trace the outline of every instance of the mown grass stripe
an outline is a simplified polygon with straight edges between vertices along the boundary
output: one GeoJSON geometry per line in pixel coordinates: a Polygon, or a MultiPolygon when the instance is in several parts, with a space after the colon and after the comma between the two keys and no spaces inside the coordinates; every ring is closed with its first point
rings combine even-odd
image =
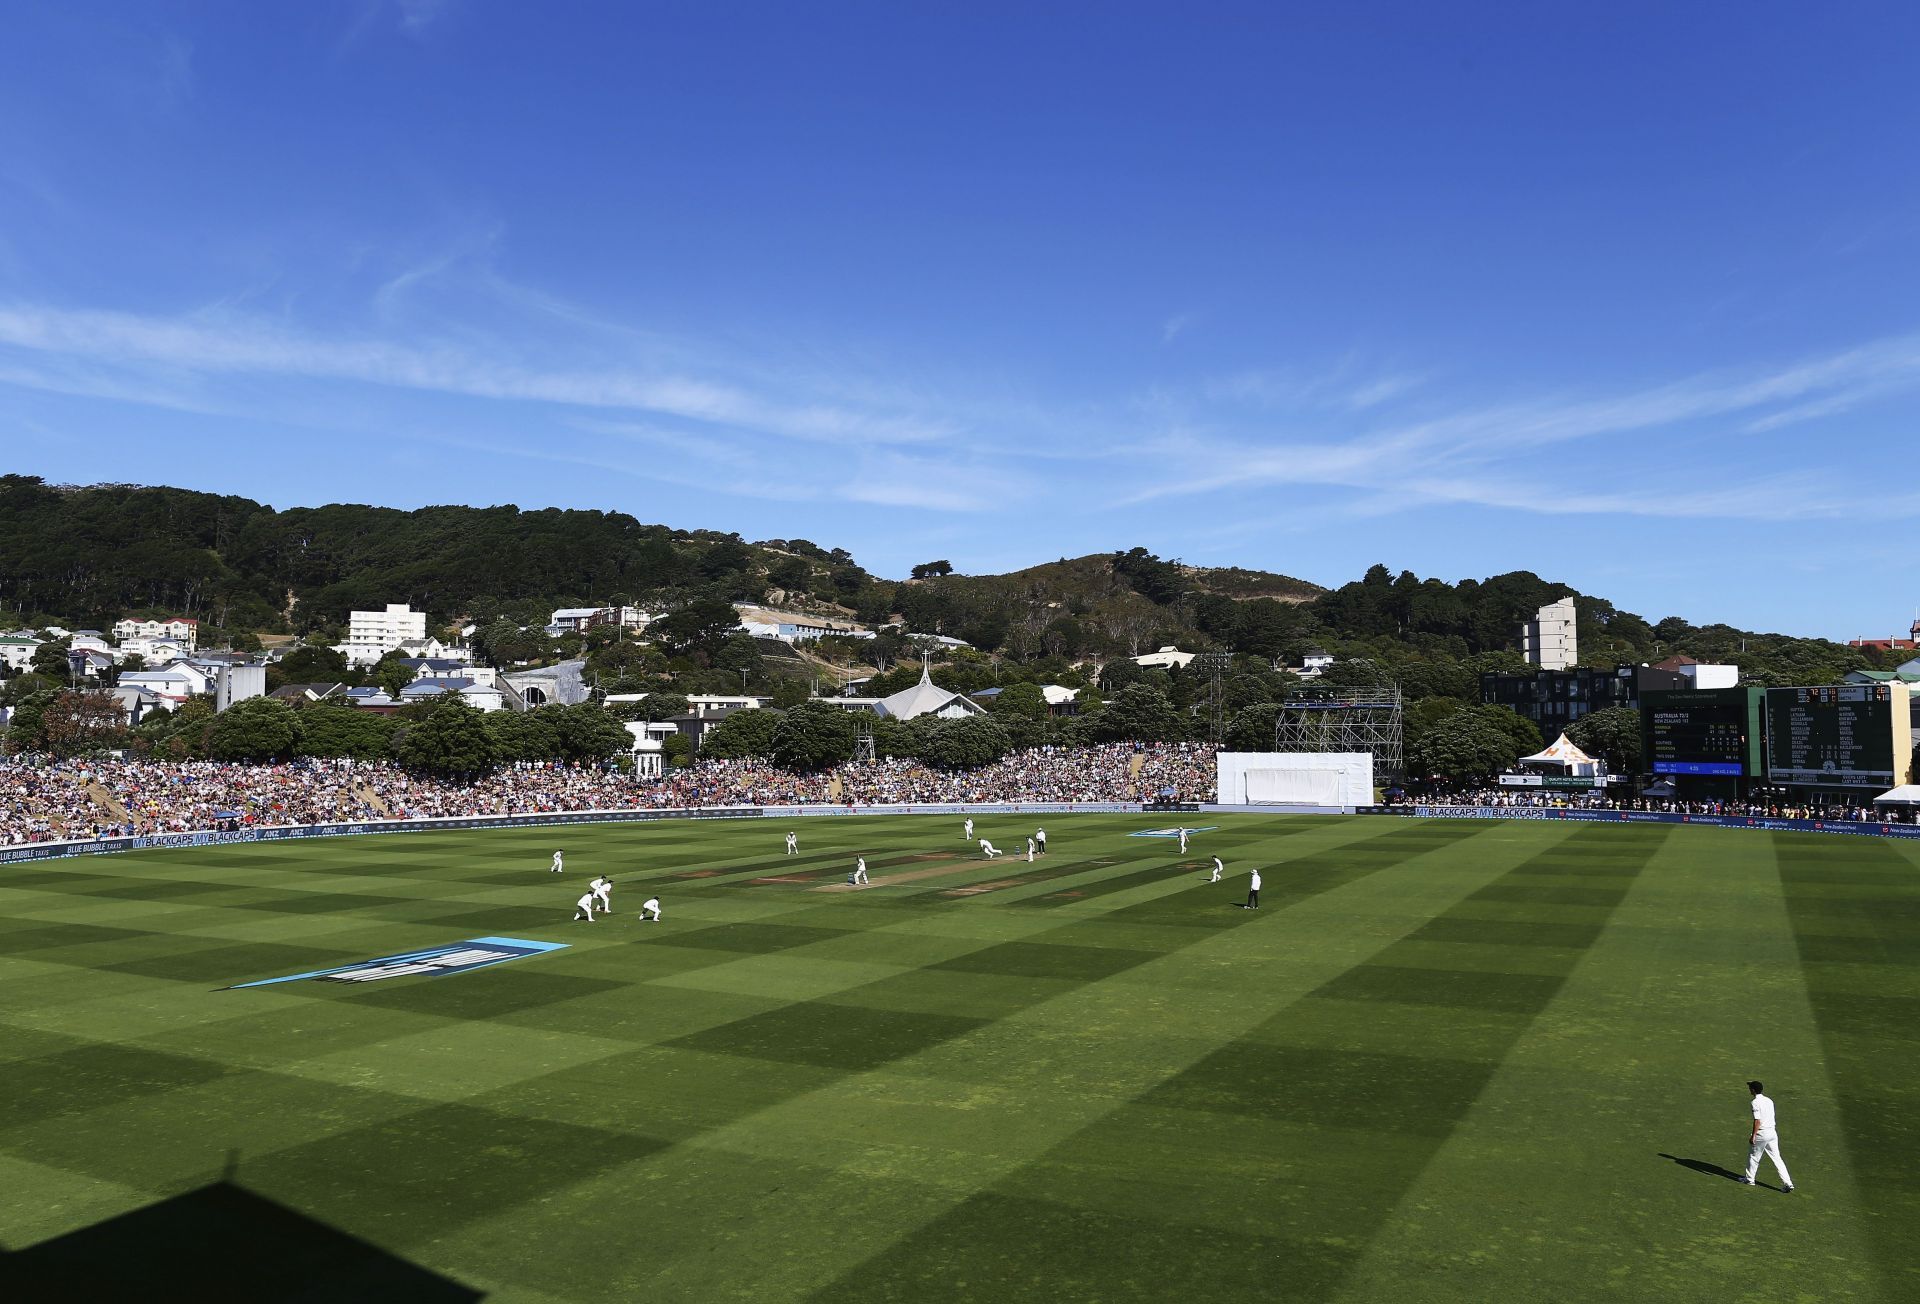
{"type": "Polygon", "coordinates": [[[1872,838],[1814,838],[1810,836],[1781,840],[1778,873],[1855,1180],[1874,1212],[1867,1225],[1874,1256],[1889,1285],[1889,1299],[1920,1298],[1920,1258],[1915,1257],[1913,1231],[1920,1217],[1920,1081],[1912,1073],[1920,1006],[1920,872],[1906,847],[1872,838]]]}
{"type": "MultiPolygon", "coordinates": [[[[1512,975],[1494,968],[1443,970],[1421,965],[1420,943],[1396,942],[1086,1129],[837,1281],[817,1297],[824,1300],[919,1298],[960,1272],[979,1299],[1069,1297],[1080,1294],[1149,1299],[1180,1291],[1189,1278],[1166,1271],[1113,1283],[1096,1264],[1190,1265],[1193,1244],[1211,1244],[1210,1214],[1237,1209],[1239,1254],[1202,1265],[1198,1279],[1219,1298],[1318,1298],[1338,1287],[1360,1253],[1472,1104],[1513,1043],[1564,982],[1584,948],[1553,952],[1553,973],[1512,975]],[[1076,1189],[1072,1170],[1139,1147],[1138,1138],[1164,1126],[1206,1150],[1181,1156],[1184,1164],[1216,1175],[1204,1197],[1131,1216],[1042,1199],[1036,1194],[1076,1189]],[[1406,1055],[1288,1043],[1288,1028],[1304,1008],[1344,1007],[1354,1022],[1375,1002],[1420,1008],[1441,1025],[1457,1011],[1478,1030],[1451,1054],[1406,1055]],[[1277,1129],[1318,1148],[1315,1170],[1251,1171],[1238,1162],[1245,1132],[1277,1129]],[[1064,1263],[1055,1252],[1058,1236],[1008,1237],[1006,1228],[1015,1216],[1075,1239],[1075,1253],[1064,1263]],[[1242,1122],[1221,1129],[1203,1121],[1224,1116],[1242,1122]],[[1345,1194],[1352,1183],[1364,1184],[1365,1200],[1345,1194]]],[[[1385,846],[1453,846],[1472,831],[1439,838],[1393,836],[1385,846]]],[[[1608,837],[1612,830],[1570,833],[1562,849],[1608,837]]],[[[1472,918],[1473,896],[1438,917],[1472,918]]],[[[1638,838],[1642,855],[1656,848],[1665,831],[1638,838]]],[[[1350,881],[1346,872],[1328,867],[1325,884],[1350,881]]],[[[1494,883],[1524,880],[1525,863],[1494,883]]]]}

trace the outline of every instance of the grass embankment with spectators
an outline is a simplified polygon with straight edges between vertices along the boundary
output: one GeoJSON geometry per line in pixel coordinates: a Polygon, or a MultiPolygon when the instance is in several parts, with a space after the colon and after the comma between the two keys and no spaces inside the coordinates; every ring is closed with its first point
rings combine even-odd
{"type": "MultiPolygon", "coordinates": [[[[232,1151],[234,1184],[310,1219],[317,1244],[337,1232],[502,1299],[1190,1299],[1913,1299],[1920,945],[1920,849],[1891,841],[1666,827],[1208,816],[1184,858],[1171,838],[1134,836],[1169,816],[1048,818],[1052,854],[1025,862],[1030,820],[980,819],[1007,857],[984,862],[952,819],[854,817],[501,831],[180,850],[21,865],[0,872],[0,1242],[38,1271],[76,1245],[86,1273],[125,1271],[132,1289],[180,1247],[138,1219],[82,1230],[217,1181],[232,1151]],[[565,943],[566,948],[466,974],[220,989],[489,935],[565,943]],[[1777,1100],[1794,1196],[1727,1180],[1746,1152],[1745,1079],[1758,1076],[1777,1100]],[[571,925],[572,899],[602,870],[617,879],[611,920],[571,925]],[[1253,866],[1266,874],[1261,910],[1239,908],[1253,866]],[[855,854],[867,855],[872,887],[844,886],[855,854]],[[665,919],[636,923],[639,901],[657,892],[665,919]],[[1205,882],[1212,853],[1229,864],[1225,883],[1205,882]]],[[[315,1266],[279,1245],[219,1243],[207,1242],[232,1288],[277,1272],[386,1271],[332,1245],[315,1266]]]]}

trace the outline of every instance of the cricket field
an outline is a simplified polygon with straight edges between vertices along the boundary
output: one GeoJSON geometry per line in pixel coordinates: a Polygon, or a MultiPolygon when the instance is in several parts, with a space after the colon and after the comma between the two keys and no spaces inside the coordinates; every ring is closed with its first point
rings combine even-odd
{"type": "Polygon", "coordinates": [[[949,816],[685,821],[290,841],[0,865],[0,1298],[982,1301],[1902,1301],[1920,1299],[1920,842],[1685,827],[1362,817],[981,815],[978,829],[1009,854],[988,862],[949,816]],[[1765,1080],[1797,1191],[1743,1186],[1749,1077],[1765,1080]],[[445,973],[259,983],[459,944],[504,961],[445,973]],[[575,899],[599,872],[615,879],[610,917],[571,923],[575,899]],[[1185,856],[1163,830],[1179,818],[1199,827],[1185,856]],[[1036,821],[1046,824],[1051,853],[1026,861],[1036,821]],[[1252,868],[1265,876],[1260,909],[1243,907],[1252,868]],[[872,885],[847,887],[855,855],[866,856],[872,885]],[[662,900],[660,923],[635,919],[648,895],[662,900]]]}

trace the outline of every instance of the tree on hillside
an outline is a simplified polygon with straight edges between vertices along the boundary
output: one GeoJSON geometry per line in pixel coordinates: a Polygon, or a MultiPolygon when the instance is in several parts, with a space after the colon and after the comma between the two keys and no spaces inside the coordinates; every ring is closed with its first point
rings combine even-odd
{"type": "Polygon", "coordinates": [[[1225,744],[1228,750],[1248,752],[1272,751],[1276,742],[1277,719],[1282,707],[1275,703],[1262,703],[1247,707],[1234,715],[1226,731],[1225,744]]]}
{"type": "Polygon", "coordinates": [[[1463,702],[1451,697],[1427,697],[1415,701],[1405,707],[1403,714],[1404,742],[1410,747],[1432,727],[1447,716],[1461,709],[1463,702]]]}
{"type": "Polygon", "coordinates": [[[938,721],[931,729],[919,752],[920,759],[933,766],[949,770],[972,769],[989,764],[1006,753],[1011,745],[1008,731],[997,721],[985,715],[938,721]]]}
{"type": "Polygon", "coordinates": [[[70,691],[62,690],[42,705],[32,747],[63,757],[87,755],[120,745],[126,738],[125,719],[114,695],[103,691],[70,691]]]}
{"type": "Polygon", "coordinates": [[[915,565],[911,571],[911,578],[918,579],[951,575],[954,571],[951,563],[945,559],[915,565]]]}
{"type": "Polygon", "coordinates": [[[1464,706],[1440,718],[1407,748],[1410,771],[1425,776],[1443,776],[1460,783],[1486,781],[1512,764],[1515,760],[1539,746],[1536,730],[1528,721],[1502,706],[1464,706]],[[1525,735],[1515,730],[1512,720],[1525,727],[1525,735]]]}
{"type": "Polygon", "coordinates": [[[344,655],[329,646],[302,644],[267,669],[268,688],[273,691],[292,683],[334,683],[353,682],[354,676],[344,655]]]}
{"type": "Polygon", "coordinates": [[[288,758],[295,754],[299,744],[301,731],[296,712],[282,701],[269,697],[259,697],[235,703],[215,716],[208,734],[207,745],[210,756],[220,760],[258,762],[288,758]]]}
{"type": "Polygon", "coordinates": [[[484,716],[494,762],[498,764],[552,760],[561,756],[563,749],[560,737],[558,711],[566,708],[542,707],[527,712],[496,711],[484,716]]]}
{"type": "Polygon", "coordinates": [[[489,770],[494,763],[494,751],[483,713],[453,695],[447,695],[436,701],[425,719],[411,725],[395,738],[396,759],[409,768],[440,774],[477,774],[489,770]]]}
{"type": "Polygon", "coordinates": [[[1572,724],[1567,731],[1569,739],[1589,754],[1604,759],[1610,772],[1630,774],[1640,771],[1642,756],[1642,714],[1634,708],[1619,706],[1591,713],[1572,724]]]}
{"type": "Polygon", "coordinates": [[[359,760],[384,759],[392,754],[392,740],[399,722],[392,716],[342,705],[316,703],[298,711],[301,734],[298,746],[301,754],[319,757],[349,757],[359,760]]]}
{"type": "Polygon", "coordinates": [[[1137,683],[1124,688],[1107,703],[1101,714],[1098,728],[1101,736],[1108,740],[1146,742],[1177,741],[1187,736],[1186,723],[1165,694],[1149,684],[1137,683]]]}
{"type": "Polygon", "coordinates": [[[806,593],[812,584],[813,568],[805,559],[798,557],[787,557],[773,564],[768,572],[767,579],[770,586],[784,591],[790,595],[806,593]]]}
{"type": "Polygon", "coordinates": [[[770,756],[785,768],[805,772],[815,771],[839,764],[852,757],[857,724],[849,710],[820,701],[802,702],[784,713],[773,731],[770,756]]]}
{"type": "Polygon", "coordinates": [[[695,599],[649,626],[649,633],[665,647],[672,656],[691,656],[702,665],[713,665],[713,658],[728,636],[738,629],[740,617],[730,602],[718,597],[704,597],[695,599]]]}
{"type": "Polygon", "coordinates": [[[397,698],[402,690],[415,680],[415,668],[404,663],[407,654],[397,649],[387,651],[368,672],[367,677],[371,683],[378,686],[390,696],[397,698]]]}
{"type": "Polygon", "coordinates": [[[30,667],[32,672],[63,683],[71,679],[71,667],[68,657],[71,638],[64,638],[42,642],[32,653],[30,667]]]}
{"type": "Polygon", "coordinates": [[[1112,571],[1143,597],[1160,606],[1172,605],[1183,596],[1186,586],[1185,575],[1177,562],[1163,560],[1141,547],[1136,547],[1126,552],[1113,554],[1112,571]]]}
{"type": "Polygon", "coordinates": [[[777,710],[749,709],[731,713],[705,732],[701,739],[699,755],[704,759],[745,759],[766,757],[772,753],[774,733],[783,714],[777,710]]]}
{"type": "Polygon", "coordinates": [[[632,713],[627,718],[652,722],[665,720],[689,712],[690,704],[687,695],[671,690],[653,690],[631,706],[632,713]]]}
{"type": "Polygon", "coordinates": [[[1039,685],[1028,683],[1008,685],[992,698],[989,710],[994,716],[1017,717],[1036,722],[1047,717],[1049,710],[1043,690],[1039,685]]]}
{"type": "Polygon", "coordinates": [[[556,726],[561,747],[561,759],[588,761],[602,760],[631,751],[634,736],[616,719],[599,706],[591,703],[581,703],[572,706],[546,707],[541,710],[557,712],[556,726]]]}
{"type": "Polygon", "coordinates": [[[18,753],[39,750],[43,745],[41,727],[46,709],[56,700],[59,690],[50,686],[36,691],[23,693],[13,698],[7,729],[8,752],[18,753]]]}

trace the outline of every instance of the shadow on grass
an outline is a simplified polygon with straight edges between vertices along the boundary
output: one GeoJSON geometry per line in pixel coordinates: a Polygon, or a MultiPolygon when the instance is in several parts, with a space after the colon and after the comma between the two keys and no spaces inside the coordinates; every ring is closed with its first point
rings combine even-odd
{"type": "MultiPolygon", "coordinates": [[[[1680,1157],[1662,1152],[1659,1156],[1687,1169],[1707,1175],[1737,1182],[1744,1181],[1741,1174],[1707,1161],[1680,1157]]],[[[1757,1183],[1763,1186],[1767,1183],[1757,1183]]]]}
{"type": "Polygon", "coordinates": [[[0,1249],[0,1297],[11,1301],[193,1299],[208,1304],[225,1301],[353,1300],[358,1304],[472,1304],[484,1294],[418,1266],[354,1236],[227,1181],[220,1181],[11,1254],[0,1249]]]}

